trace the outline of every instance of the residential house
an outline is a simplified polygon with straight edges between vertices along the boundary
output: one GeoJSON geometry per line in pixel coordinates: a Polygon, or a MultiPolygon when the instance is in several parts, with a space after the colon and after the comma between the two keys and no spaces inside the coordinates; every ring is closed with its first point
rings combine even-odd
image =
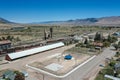
{"type": "Polygon", "coordinates": [[[11,41],[7,40],[3,40],[5,41],[0,41],[0,50],[8,49],[11,48],[11,41]]]}

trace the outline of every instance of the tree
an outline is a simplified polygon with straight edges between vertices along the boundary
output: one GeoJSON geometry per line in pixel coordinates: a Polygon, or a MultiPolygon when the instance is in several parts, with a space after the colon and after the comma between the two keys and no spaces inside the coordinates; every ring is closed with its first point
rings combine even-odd
{"type": "Polygon", "coordinates": [[[95,36],[94,41],[102,41],[102,35],[101,34],[97,32],[95,36]]]}
{"type": "Polygon", "coordinates": [[[6,38],[4,37],[2,37],[2,40],[6,40],[6,38]]]}
{"type": "Polygon", "coordinates": [[[112,38],[109,34],[108,37],[108,39],[106,39],[110,42],[113,42],[112,38]]]}
{"type": "Polygon", "coordinates": [[[118,47],[120,48],[120,40],[118,43],[118,47]]]}
{"type": "Polygon", "coordinates": [[[116,55],[114,56],[119,57],[120,56],[120,52],[116,52],[116,55]]]}
{"type": "Polygon", "coordinates": [[[104,42],[103,43],[104,48],[105,47],[109,47],[110,46],[110,42],[106,41],[104,42]]]}
{"type": "Polygon", "coordinates": [[[10,40],[11,36],[9,34],[6,39],[9,40],[10,40]]]}
{"type": "Polygon", "coordinates": [[[27,31],[30,32],[32,31],[30,26],[29,28],[28,26],[27,31]]]}
{"type": "Polygon", "coordinates": [[[14,38],[14,37],[9,35],[5,38],[8,40],[12,41],[14,38]]]}
{"type": "Polygon", "coordinates": [[[24,74],[18,71],[15,71],[16,75],[14,80],[25,80],[25,78],[24,74]]]}
{"type": "Polygon", "coordinates": [[[109,41],[111,43],[116,42],[118,40],[117,37],[112,36],[108,35],[108,37],[107,41],[109,41]]]}
{"type": "Polygon", "coordinates": [[[74,46],[78,47],[84,47],[86,46],[82,43],[79,43],[74,46]]]}
{"type": "Polygon", "coordinates": [[[115,67],[113,66],[117,63],[113,60],[109,63],[109,67],[110,65],[113,69],[115,67]]]}
{"type": "Polygon", "coordinates": [[[118,50],[119,47],[118,44],[115,44],[113,45],[116,50],[118,50]]]}
{"type": "Polygon", "coordinates": [[[84,42],[84,44],[88,44],[88,39],[86,38],[84,42]]]}
{"type": "Polygon", "coordinates": [[[110,75],[114,75],[114,70],[110,68],[104,70],[106,71],[105,74],[110,75]]]}
{"type": "Polygon", "coordinates": [[[116,42],[118,40],[116,36],[115,38],[114,35],[112,38],[112,42],[116,42]]]}
{"type": "Polygon", "coordinates": [[[21,41],[19,37],[18,38],[17,36],[16,41],[21,41]]]}

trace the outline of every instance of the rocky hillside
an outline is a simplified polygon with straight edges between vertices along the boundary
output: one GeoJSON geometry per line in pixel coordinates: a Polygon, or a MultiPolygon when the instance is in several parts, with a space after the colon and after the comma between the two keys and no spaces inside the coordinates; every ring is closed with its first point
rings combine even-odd
{"type": "MultiPolygon", "coordinates": [[[[31,23],[28,25],[39,25],[37,24],[42,25],[54,25],[69,26],[78,26],[82,25],[93,26],[93,25],[98,26],[120,26],[120,16],[112,16],[110,17],[105,17],[97,18],[93,18],[79,19],[74,20],[60,21],[54,21],[40,22],[31,23]]],[[[19,25],[15,23],[14,23],[2,18],[0,18],[0,28],[2,25],[6,26],[7,25],[14,24],[19,25]]]]}
{"type": "Polygon", "coordinates": [[[5,19],[1,18],[0,19],[0,23],[13,23],[5,19]]]}
{"type": "Polygon", "coordinates": [[[105,26],[120,26],[120,16],[113,16],[111,17],[105,17],[97,18],[93,18],[79,19],[74,20],[62,21],[51,21],[39,23],[37,24],[51,24],[64,25],[77,25],[75,26],[83,25],[87,25],[91,26],[92,25],[105,26]]]}

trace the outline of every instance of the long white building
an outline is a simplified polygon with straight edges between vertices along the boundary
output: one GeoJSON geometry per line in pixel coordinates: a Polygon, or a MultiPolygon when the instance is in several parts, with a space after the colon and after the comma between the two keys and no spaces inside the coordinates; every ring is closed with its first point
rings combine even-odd
{"type": "Polygon", "coordinates": [[[64,46],[64,43],[62,42],[58,42],[60,43],[56,43],[49,45],[44,46],[31,49],[18,52],[8,54],[8,56],[7,54],[5,59],[10,61],[16,59],[27,56],[38,53],[42,52],[53,49],[64,46]]]}

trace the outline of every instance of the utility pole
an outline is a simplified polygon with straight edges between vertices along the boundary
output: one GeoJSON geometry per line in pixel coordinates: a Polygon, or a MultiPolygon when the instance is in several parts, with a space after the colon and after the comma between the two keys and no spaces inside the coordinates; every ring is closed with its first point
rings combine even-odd
{"type": "Polygon", "coordinates": [[[47,39],[46,34],[46,30],[44,28],[44,40],[46,40],[47,39]]]}
{"type": "Polygon", "coordinates": [[[43,73],[43,80],[45,80],[45,77],[43,73]]]}
{"type": "Polygon", "coordinates": [[[53,28],[51,26],[50,31],[50,38],[54,37],[53,36],[53,28]]]}

